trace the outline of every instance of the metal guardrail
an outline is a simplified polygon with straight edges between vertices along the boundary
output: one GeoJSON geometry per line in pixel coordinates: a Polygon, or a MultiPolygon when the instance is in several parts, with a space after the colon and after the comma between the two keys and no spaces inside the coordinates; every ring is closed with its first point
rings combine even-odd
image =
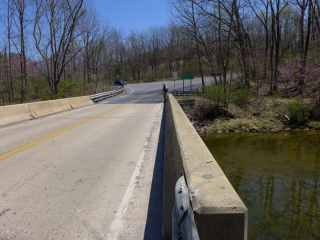
{"type": "Polygon", "coordinates": [[[184,176],[181,176],[178,180],[175,186],[175,204],[172,213],[172,240],[200,240],[199,235],[195,224],[193,210],[190,202],[188,188],[186,184],[184,176]]]}
{"type": "Polygon", "coordinates": [[[171,92],[174,97],[185,96],[194,95],[198,95],[202,94],[201,92],[197,91],[191,91],[193,92],[187,91],[173,91],[171,92]]]}
{"type": "Polygon", "coordinates": [[[94,100],[92,101],[95,102],[95,103],[105,99],[111,97],[115,96],[123,92],[124,88],[123,86],[122,88],[115,90],[102,93],[95,94],[90,96],[90,100],[94,100]]]}

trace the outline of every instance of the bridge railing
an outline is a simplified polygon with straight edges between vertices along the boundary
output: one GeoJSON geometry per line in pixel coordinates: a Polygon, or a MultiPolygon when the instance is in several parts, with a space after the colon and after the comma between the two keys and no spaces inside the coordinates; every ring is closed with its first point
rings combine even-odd
{"type": "Polygon", "coordinates": [[[192,92],[188,91],[172,91],[171,94],[176,97],[184,96],[195,95],[200,95],[203,93],[200,91],[190,91],[192,92]]]}
{"type": "MultiPolygon", "coordinates": [[[[173,96],[169,93],[169,99],[166,103],[165,142],[164,165],[163,202],[163,239],[171,239],[173,230],[172,227],[172,212],[176,201],[175,196],[176,196],[175,187],[176,183],[181,176],[181,171],[185,179],[190,202],[189,206],[193,213],[194,217],[194,222],[201,240],[208,239],[247,239],[247,226],[248,210],[232,186],[212,155],[196,131],[173,96]]],[[[181,207],[178,199],[177,207],[181,207]]],[[[181,239],[187,239],[184,235],[181,239]]]]}
{"type": "Polygon", "coordinates": [[[90,99],[94,102],[98,102],[110,97],[112,97],[121,93],[124,91],[124,87],[121,87],[121,88],[114,90],[106,92],[95,94],[90,96],[90,99]]]}

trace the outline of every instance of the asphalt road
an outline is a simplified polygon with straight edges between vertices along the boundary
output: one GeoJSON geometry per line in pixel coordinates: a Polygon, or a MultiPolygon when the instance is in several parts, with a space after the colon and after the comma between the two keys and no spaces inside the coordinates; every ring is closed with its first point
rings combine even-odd
{"type": "MultiPolygon", "coordinates": [[[[91,106],[71,110],[53,115],[0,128],[0,240],[17,239],[21,240],[42,239],[161,239],[162,181],[164,126],[163,115],[164,105],[162,101],[162,82],[143,84],[127,84],[125,93],[91,106]]],[[[175,83],[167,82],[169,90],[178,89],[182,90],[182,80],[175,83]]],[[[193,81],[193,87],[200,86],[200,80],[193,81]]],[[[185,89],[190,85],[185,80],[185,89]]]]}

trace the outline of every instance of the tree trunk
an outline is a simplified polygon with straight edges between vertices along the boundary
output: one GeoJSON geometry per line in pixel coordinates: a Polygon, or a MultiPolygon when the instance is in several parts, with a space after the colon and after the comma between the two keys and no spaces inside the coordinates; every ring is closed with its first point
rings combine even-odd
{"type": "Polygon", "coordinates": [[[201,75],[202,83],[202,93],[206,92],[205,91],[205,85],[203,73],[202,63],[200,54],[198,38],[197,36],[198,32],[195,19],[194,7],[194,3],[192,0],[192,12],[193,24],[194,36],[196,44],[197,56],[197,57],[199,64],[200,71],[201,75]]]}

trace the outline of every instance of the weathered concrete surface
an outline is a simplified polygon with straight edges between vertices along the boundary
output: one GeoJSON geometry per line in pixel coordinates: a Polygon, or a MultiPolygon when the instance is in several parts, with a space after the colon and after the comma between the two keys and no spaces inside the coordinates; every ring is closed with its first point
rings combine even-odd
{"type": "MultiPolygon", "coordinates": [[[[172,210],[174,206],[175,198],[175,193],[174,191],[176,182],[180,176],[182,169],[182,161],[179,147],[177,137],[175,133],[176,131],[172,116],[172,110],[170,102],[171,100],[168,100],[166,106],[166,111],[165,118],[166,116],[165,131],[165,143],[164,152],[163,191],[163,212],[162,217],[163,221],[162,227],[163,231],[162,235],[163,239],[167,240],[172,239],[172,210]]],[[[169,99],[173,96],[170,93],[169,99]]]]}
{"type": "Polygon", "coordinates": [[[4,126],[5,125],[14,123],[26,120],[29,120],[33,118],[30,115],[29,108],[27,104],[18,104],[20,105],[16,105],[4,106],[0,107],[0,126],[4,126]]]}
{"type": "Polygon", "coordinates": [[[74,108],[77,108],[87,106],[94,104],[92,100],[89,99],[89,96],[81,96],[83,97],[78,97],[62,99],[54,100],[39,102],[29,103],[16,105],[4,106],[0,107],[0,126],[2,126],[36,118],[56,113],[74,108]]]}
{"type": "Polygon", "coordinates": [[[122,104],[97,104],[87,107],[63,112],[46,117],[0,129],[0,239],[32,240],[55,239],[112,239],[123,240],[148,239],[157,240],[161,239],[161,221],[157,221],[158,225],[152,225],[148,230],[150,238],[145,237],[150,219],[157,217],[161,220],[161,214],[153,214],[162,206],[161,201],[157,206],[152,198],[159,196],[153,194],[154,169],[156,160],[162,112],[162,94],[152,95],[134,102],[132,101],[142,97],[134,92],[130,95],[121,97],[122,104]]]}
{"type": "Polygon", "coordinates": [[[70,102],[69,99],[65,98],[65,99],[52,100],[40,102],[36,102],[28,104],[29,106],[30,112],[32,116],[36,118],[56,113],[63,111],[70,110],[71,108],[70,102]]]}
{"type": "Polygon", "coordinates": [[[169,215],[171,213],[174,203],[173,195],[174,197],[174,184],[180,176],[183,168],[188,186],[193,208],[196,224],[201,240],[206,239],[221,239],[247,239],[247,218],[248,211],[238,195],[215,160],[172,95],[169,95],[169,101],[167,101],[166,122],[165,156],[164,169],[164,195],[163,202],[164,206],[163,215],[163,233],[164,239],[170,239],[171,235],[171,221],[169,215]]]}
{"type": "Polygon", "coordinates": [[[72,108],[76,108],[90,105],[94,104],[92,100],[89,99],[89,96],[81,96],[83,97],[79,97],[69,98],[70,104],[72,108]]]}

